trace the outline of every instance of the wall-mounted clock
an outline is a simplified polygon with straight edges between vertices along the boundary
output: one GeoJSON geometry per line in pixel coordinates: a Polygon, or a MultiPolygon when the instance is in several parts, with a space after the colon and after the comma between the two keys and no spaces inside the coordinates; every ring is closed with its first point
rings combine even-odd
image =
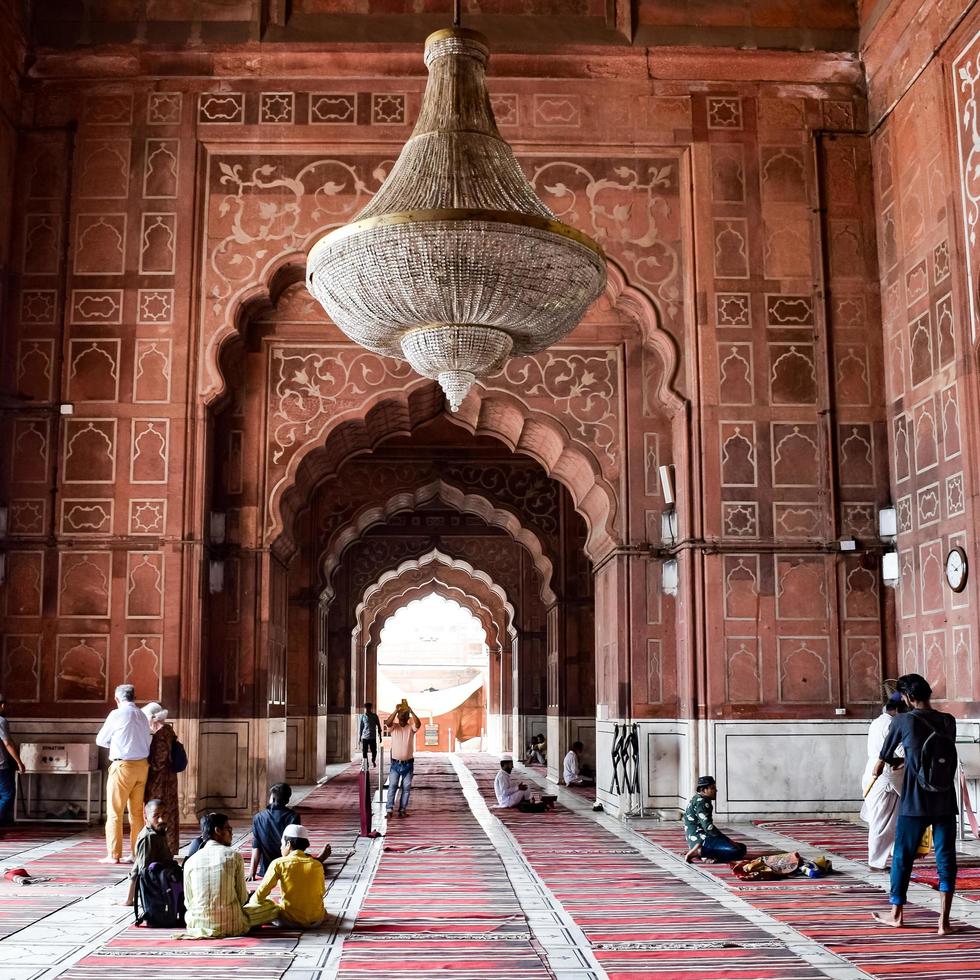
{"type": "Polygon", "coordinates": [[[954,546],[946,556],[945,567],[946,580],[950,588],[957,593],[962,592],[966,585],[968,577],[968,561],[966,551],[961,546],[954,546]]]}

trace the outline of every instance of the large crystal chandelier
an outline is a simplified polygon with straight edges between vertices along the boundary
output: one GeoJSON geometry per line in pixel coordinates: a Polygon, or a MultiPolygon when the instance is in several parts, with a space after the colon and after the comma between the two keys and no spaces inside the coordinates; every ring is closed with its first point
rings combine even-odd
{"type": "Polygon", "coordinates": [[[474,381],[498,370],[509,356],[532,354],[551,345],[571,331],[604,288],[606,276],[603,251],[592,239],[559,221],[535,193],[497,129],[484,80],[489,50],[483,34],[456,26],[430,34],[424,46],[429,77],[416,127],[379,191],[352,222],[327,234],[310,251],[307,268],[308,287],[337,325],[355,342],[377,353],[406,360],[421,375],[438,380],[455,412],[474,381]]]}

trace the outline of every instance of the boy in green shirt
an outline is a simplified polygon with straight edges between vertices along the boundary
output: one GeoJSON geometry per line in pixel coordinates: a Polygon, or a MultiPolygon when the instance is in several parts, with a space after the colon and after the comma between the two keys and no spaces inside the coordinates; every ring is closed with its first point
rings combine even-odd
{"type": "Polygon", "coordinates": [[[717,795],[717,785],[713,776],[700,776],[697,782],[695,795],[691,798],[683,815],[685,835],[690,848],[684,858],[689,863],[695,858],[724,862],[738,861],[745,857],[746,849],[744,844],[734,842],[713,825],[713,801],[717,795]]]}

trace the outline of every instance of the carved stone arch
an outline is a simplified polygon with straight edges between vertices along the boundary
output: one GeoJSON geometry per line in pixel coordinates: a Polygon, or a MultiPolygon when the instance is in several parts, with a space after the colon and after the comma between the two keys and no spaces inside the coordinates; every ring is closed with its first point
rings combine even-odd
{"type": "Polygon", "coordinates": [[[341,561],[344,550],[360,538],[368,529],[401,513],[414,510],[427,503],[439,501],[461,512],[481,517],[488,525],[504,530],[529,552],[541,583],[541,600],[547,608],[557,600],[552,585],[553,566],[537,534],[526,527],[511,510],[497,506],[485,496],[465,492],[459,488],[442,480],[436,480],[412,490],[398,491],[382,504],[367,505],[346,524],[332,533],[321,560],[321,572],[324,585],[323,598],[329,600],[332,596],[332,576],[341,561]]]}
{"type": "MultiPolygon", "coordinates": [[[[384,572],[364,590],[363,597],[356,609],[351,649],[356,661],[353,665],[353,675],[361,679],[356,686],[363,687],[363,693],[370,689],[376,667],[376,659],[368,656],[369,650],[377,648],[372,645],[373,626],[378,622],[379,611],[397,600],[398,596],[417,587],[423,590],[431,587],[431,582],[440,580],[471,596],[491,613],[496,624],[495,639],[501,653],[510,653],[514,648],[517,635],[514,625],[515,611],[504,590],[486,572],[476,569],[467,561],[454,558],[438,549],[433,549],[420,557],[403,562],[396,568],[384,572]]],[[[504,682],[509,684],[513,678],[506,677],[504,682]]]]}
{"type": "MultiPolygon", "coordinates": [[[[370,390],[357,408],[336,414],[326,421],[316,440],[297,452],[282,477],[269,487],[269,518],[266,542],[286,561],[296,547],[288,532],[293,520],[308,500],[314,485],[335,474],[344,461],[354,455],[371,452],[381,441],[393,436],[408,436],[416,428],[445,413],[444,397],[435,382],[414,377],[404,380],[386,379],[370,390]]],[[[489,436],[502,442],[512,451],[535,459],[549,476],[563,483],[590,530],[585,549],[594,562],[622,542],[617,520],[619,503],[615,480],[604,478],[599,460],[589,448],[573,439],[559,418],[531,409],[512,393],[475,386],[459,411],[450,420],[474,436],[489,436]]]]}
{"type": "Polygon", "coordinates": [[[656,353],[661,360],[662,370],[654,395],[656,400],[662,403],[671,419],[684,409],[686,401],[674,387],[680,364],[680,353],[676,340],[661,326],[661,318],[655,302],[646,292],[629,284],[626,274],[616,262],[607,257],[607,283],[605,295],[614,310],[624,314],[637,324],[644,347],[656,353]]]}
{"type": "Polygon", "coordinates": [[[231,326],[217,335],[209,352],[212,361],[207,366],[209,371],[219,382],[208,387],[202,394],[202,399],[206,407],[216,408],[225,403],[229,395],[229,380],[228,359],[231,352],[245,343],[249,325],[261,319],[276,309],[284,293],[292,287],[305,281],[305,254],[301,257],[291,253],[282,256],[269,267],[264,278],[252,284],[239,294],[231,315],[231,326]]]}
{"type": "Polygon", "coordinates": [[[363,611],[372,603],[373,597],[389,583],[415,570],[442,566],[462,572],[489,592],[498,599],[506,612],[508,626],[514,621],[514,609],[504,589],[493,580],[486,572],[477,569],[466,560],[455,558],[437,548],[434,548],[419,557],[402,562],[395,568],[384,572],[365,589],[361,600],[355,610],[355,622],[359,625],[354,629],[360,629],[363,611]]]}
{"type": "Polygon", "coordinates": [[[358,629],[367,650],[380,643],[380,633],[387,619],[405,605],[433,593],[455,602],[467,609],[480,621],[486,633],[488,647],[492,653],[500,654],[506,641],[516,639],[516,631],[509,620],[506,608],[493,593],[461,570],[441,566],[429,570],[420,578],[410,572],[392,580],[376,593],[370,605],[363,610],[358,629]]]}
{"type": "Polygon", "coordinates": [[[488,600],[475,594],[481,590],[476,582],[459,569],[440,566],[430,570],[430,581],[406,585],[404,575],[390,582],[376,594],[376,600],[364,613],[363,631],[359,631],[359,641],[355,649],[359,662],[355,672],[365,677],[365,699],[376,683],[382,630],[390,617],[413,602],[434,593],[455,602],[474,616],[483,628],[489,655],[489,673],[490,689],[487,710],[492,713],[495,703],[502,696],[501,684],[511,691],[513,683],[513,671],[504,669],[516,647],[516,631],[513,626],[504,627],[505,612],[502,605],[494,603],[493,594],[488,600]],[[447,584],[456,579],[460,579],[460,585],[447,584]]]}
{"type": "MultiPolygon", "coordinates": [[[[287,562],[295,551],[292,525],[314,485],[352,454],[368,452],[383,438],[406,434],[445,411],[443,395],[434,383],[417,377],[404,363],[386,359],[349,345],[346,357],[371,363],[372,378],[323,407],[320,420],[304,419],[301,437],[292,434],[283,467],[267,466],[265,543],[287,562]]],[[[622,460],[609,460],[576,431],[558,407],[536,408],[517,391],[499,387],[492,378],[476,387],[452,421],[476,435],[496,437],[512,450],[536,459],[549,475],[565,485],[589,530],[586,551],[594,563],[623,543],[619,498],[622,460]]],[[[629,284],[620,266],[610,259],[607,290],[601,302],[638,325],[644,347],[656,353],[662,369],[657,373],[653,397],[671,417],[677,417],[685,402],[673,387],[680,360],[675,340],[661,327],[656,307],[647,294],[629,284]]],[[[244,323],[272,309],[285,291],[304,277],[305,254],[290,248],[266,263],[257,279],[226,301],[231,326],[214,334],[209,350],[217,351],[240,334],[244,323]]],[[[215,353],[215,375],[223,380],[204,392],[205,402],[214,402],[226,384],[215,353]]],[[[623,392],[619,392],[610,429],[621,430],[623,392]]],[[[275,457],[279,451],[269,443],[265,452],[275,457]]]]}

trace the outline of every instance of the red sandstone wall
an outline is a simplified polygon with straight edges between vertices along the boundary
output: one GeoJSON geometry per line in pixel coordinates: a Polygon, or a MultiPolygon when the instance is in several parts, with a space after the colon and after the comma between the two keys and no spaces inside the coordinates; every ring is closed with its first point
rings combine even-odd
{"type": "Polygon", "coordinates": [[[942,563],[952,545],[961,544],[975,563],[977,434],[976,317],[974,303],[977,261],[972,239],[970,160],[974,144],[973,88],[960,71],[975,72],[977,16],[973,15],[944,43],[964,5],[925,3],[910,16],[910,4],[881,5],[867,32],[864,55],[868,65],[872,116],[887,396],[892,494],[898,509],[901,582],[898,592],[899,671],[919,671],[930,679],[940,699],[948,699],[961,713],[974,714],[980,694],[976,665],[978,631],[976,574],[959,596],[946,587],[942,563]]]}
{"type": "MultiPolygon", "coordinates": [[[[410,130],[423,82],[417,75],[391,75],[383,52],[362,59],[357,77],[296,77],[286,56],[264,58],[219,80],[186,76],[36,81],[30,122],[64,129],[25,137],[19,167],[15,295],[6,330],[16,352],[2,368],[23,406],[6,421],[3,481],[9,492],[12,538],[2,681],[25,714],[99,716],[113,684],[127,678],[194,718],[204,695],[210,711],[250,719],[284,712],[284,663],[298,663],[307,630],[285,615],[287,587],[279,563],[292,559],[306,498],[288,488],[329,475],[330,460],[322,454],[304,470],[298,458],[384,385],[417,408],[428,396],[401,367],[311,341],[300,329],[273,339],[251,334],[254,387],[245,404],[224,405],[236,390],[225,344],[256,310],[246,304],[282,287],[274,271],[300,260],[313,237],[363,204],[410,130]],[[233,585],[213,600],[202,582],[207,509],[230,485],[243,488],[229,508],[230,535],[254,553],[225,569],[233,585]],[[62,400],[75,405],[72,417],[56,413],[62,400]]],[[[611,561],[597,588],[598,701],[635,716],[826,717],[838,703],[870,711],[883,654],[881,597],[875,568],[827,554],[826,543],[842,531],[873,542],[874,511],[887,496],[875,259],[862,96],[850,63],[798,56],[748,56],[772,82],[746,82],[729,54],[700,64],[712,83],[689,79],[685,62],[664,63],[664,80],[497,77],[491,83],[498,120],[545,200],[568,221],[599,237],[614,263],[612,293],[545,368],[515,366],[489,386],[497,400],[472,423],[492,427],[514,397],[555,418],[587,455],[561,473],[590,519],[595,558],[614,544],[658,543],[661,500],[655,467],[671,460],[679,466],[682,538],[706,539],[712,552],[704,561],[685,550],[680,600],[659,595],[659,565],[640,556],[611,561]]],[[[371,443],[354,423],[332,445],[350,451],[371,443]]],[[[328,698],[347,704],[342,675],[327,669],[328,698]]],[[[528,448],[546,458],[555,436],[541,429],[528,448]]],[[[51,60],[44,70],[83,70],[88,63],[51,60]]],[[[350,623],[328,623],[342,650],[350,623]]],[[[632,52],[619,60],[625,75],[637,65],[632,52]]]]}
{"type": "MultiPolygon", "coordinates": [[[[5,0],[0,5],[0,17],[6,27],[0,40],[0,226],[6,233],[0,235],[0,270],[7,270],[10,257],[10,240],[6,230],[10,228],[17,136],[15,127],[20,120],[21,104],[20,84],[24,61],[26,45],[20,18],[21,8],[14,0],[5,0]]],[[[2,300],[4,304],[8,301],[8,297],[3,295],[2,300]]]]}

